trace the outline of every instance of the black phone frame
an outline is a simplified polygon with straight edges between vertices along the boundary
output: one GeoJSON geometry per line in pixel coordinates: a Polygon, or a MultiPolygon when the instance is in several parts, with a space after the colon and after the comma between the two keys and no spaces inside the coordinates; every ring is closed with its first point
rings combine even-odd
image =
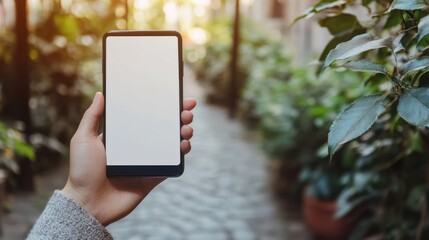
{"type": "MultiPolygon", "coordinates": [[[[115,31],[110,31],[104,34],[103,39],[103,59],[102,63],[103,81],[103,93],[105,98],[103,124],[103,142],[106,150],[106,138],[107,134],[106,127],[106,106],[108,103],[106,93],[106,45],[108,37],[122,36],[138,37],[142,36],[149,37],[153,36],[157,37],[162,36],[174,36],[178,38],[179,76],[179,90],[180,114],[183,110],[183,70],[184,72],[182,53],[182,37],[180,33],[176,31],[170,30],[136,31],[138,30],[113,30],[115,31]]],[[[106,161],[106,173],[108,177],[178,177],[182,175],[184,171],[184,155],[180,150],[180,165],[107,165],[106,161]]],[[[180,129],[183,125],[179,113],[178,119],[180,123],[180,129]]],[[[180,141],[183,140],[179,131],[180,141]]]]}

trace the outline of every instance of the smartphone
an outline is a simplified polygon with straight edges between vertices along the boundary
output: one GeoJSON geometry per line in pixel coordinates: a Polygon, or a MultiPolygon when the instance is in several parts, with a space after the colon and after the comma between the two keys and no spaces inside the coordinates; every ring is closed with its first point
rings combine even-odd
{"type": "Polygon", "coordinates": [[[181,136],[180,131],[182,125],[180,117],[183,107],[183,99],[182,86],[183,78],[182,39],[180,33],[173,31],[112,31],[105,34],[103,38],[103,89],[105,100],[103,139],[106,152],[106,172],[109,177],[118,176],[176,177],[181,175],[184,170],[184,156],[180,149],[181,136]]]}

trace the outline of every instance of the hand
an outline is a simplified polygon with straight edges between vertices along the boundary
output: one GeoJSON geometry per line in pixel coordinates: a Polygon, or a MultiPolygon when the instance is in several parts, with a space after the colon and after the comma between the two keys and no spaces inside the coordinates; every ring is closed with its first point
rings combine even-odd
{"type": "MultiPolygon", "coordinates": [[[[105,150],[101,135],[97,133],[100,120],[103,114],[104,106],[104,99],[102,94],[98,92],[94,97],[92,104],[84,114],[79,126],[70,143],[70,170],[68,179],[66,184],[62,191],[74,200],[90,214],[96,218],[99,222],[105,226],[126,216],[147,196],[147,194],[166,178],[115,178],[109,179],[106,175],[106,157],[105,150]]],[[[184,139],[181,143],[181,151],[185,154],[191,150],[190,139],[193,134],[193,129],[187,125],[191,123],[193,119],[193,115],[190,111],[196,106],[196,101],[192,99],[185,99],[183,104],[184,110],[181,114],[181,119],[184,125],[181,129],[181,134],[184,139]]]]}

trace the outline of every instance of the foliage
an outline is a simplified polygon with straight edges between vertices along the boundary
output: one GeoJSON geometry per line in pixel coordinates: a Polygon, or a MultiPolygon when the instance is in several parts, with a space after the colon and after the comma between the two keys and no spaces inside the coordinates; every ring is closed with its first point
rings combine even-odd
{"type": "Polygon", "coordinates": [[[314,150],[322,147],[326,141],[325,133],[328,129],[329,124],[334,118],[337,109],[343,107],[351,99],[362,95],[366,91],[360,83],[361,74],[333,72],[318,79],[314,72],[306,68],[294,67],[291,62],[291,58],[282,45],[270,45],[260,49],[269,57],[257,64],[251,70],[248,83],[244,90],[241,108],[245,115],[258,128],[262,135],[263,146],[267,153],[274,159],[304,162],[318,157],[314,150]],[[341,88],[333,88],[334,81],[345,78],[341,88]]]}
{"type": "Polygon", "coordinates": [[[105,31],[115,28],[116,17],[95,11],[96,6],[89,4],[84,8],[89,12],[85,16],[72,14],[72,7],[64,9],[59,3],[54,3],[52,8],[41,20],[36,26],[33,33],[30,37],[30,55],[32,59],[31,89],[32,97],[31,101],[33,121],[36,132],[58,139],[64,143],[68,143],[70,136],[73,134],[83,112],[95,90],[101,86],[101,67],[99,59],[101,55],[100,40],[105,31]]]}
{"type": "Polygon", "coordinates": [[[411,126],[400,127],[393,132],[385,127],[392,123],[386,118],[378,122],[360,139],[346,146],[352,167],[349,171],[343,173],[340,182],[344,187],[337,200],[339,209],[335,216],[340,217],[353,212],[361,215],[361,219],[350,239],[361,239],[365,234],[381,232],[388,239],[414,239],[419,237],[426,240],[429,229],[423,224],[428,220],[424,213],[427,206],[427,180],[426,175],[428,164],[427,152],[423,150],[425,146],[421,133],[410,131],[411,126]],[[403,148],[407,148],[408,154],[404,155],[403,148]],[[415,189],[420,189],[417,193],[415,189]]]}
{"type": "Polygon", "coordinates": [[[16,130],[8,127],[3,123],[0,122],[0,168],[7,171],[11,173],[15,173],[15,174],[19,172],[19,167],[17,161],[17,156],[23,156],[27,157],[32,160],[36,159],[35,158],[35,154],[33,148],[27,144],[24,138],[23,134],[16,130]]]}
{"type": "Polygon", "coordinates": [[[334,122],[331,129],[328,137],[329,145],[329,152],[332,153],[336,151],[340,144],[342,144],[354,139],[362,134],[362,132],[366,132],[372,125],[376,120],[381,113],[385,111],[385,97],[380,94],[376,94],[378,95],[373,95],[362,98],[347,107],[339,116],[334,122]]]}
{"type": "MultiPolygon", "coordinates": [[[[64,3],[57,1],[53,1],[37,11],[31,8],[32,16],[30,23],[29,47],[30,69],[30,105],[32,124],[32,134],[29,138],[36,151],[36,158],[33,165],[38,172],[55,165],[64,153],[66,153],[64,145],[67,145],[79,122],[80,118],[95,90],[101,87],[101,44],[100,40],[104,32],[115,28],[118,18],[113,14],[109,14],[110,9],[114,9],[121,5],[122,1],[115,1],[107,2],[98,0],[88,2],[64,3]]],[[[12,98],[11,91],[8,91],[10,84],[14,79],[14,67],[13,63],[15,43],[13,28],[2,27],[0,37],[0,90],[1,88],[0,103],[8,103],[12,98]]],[[[8,114],[7,108],[3,108],[4,104],[1,104],[2,120],[15,124],[8,114]]]]}
{"type": "Polygon", "coordinates": [[[342,181],[344,188],[337,200],[339,206],[338,217],[360,209],[366,209],[365,218],[360,221],[350,239],[360,239],[369,233],[382,233],[385,239],[428,239],[429,228],[426,223],[429,219],[426,213],[428,205],[427,199],[428,188],[425,180],[428,154],[425,148],[427,140],[425,127],[429,127],[429,90],[427,86],[429,66],[428,46],[429,24],[429,2],[420,0],[371,0],[361,1],[347,0],[343,1],[321,0],[299,19],[321,13],[320,25],[328,29],[334,37],[327,45],[320,58],[322,71],[328,68],[332,68],[371,73],[371,77],[362,81],[375,87],[379,93],[369,92],[343,110],[331,126],[328,140],[330,159],[337,151],[346,152],[353,156],[352,169],[343,173],[342,181]],[[366,8],[367,16],[353,15],[353,9],[366,8]]]}
{"type": "MultiPolygon", "coordinates": [[[[414,1],[395,1],[389,9],[385,9],[385,14],[373,15],[375,21],[372,28],[368,28],[366,33],[357,35],[350,40],[341,43],[331,50],[323,61],[323,69],[330,67],[341,67],[356,71],[372,72],[378,74],[383,74],[393,87],[384,91],[382,95],[362,98],[358,100],[343,112],[339,116],[332,126],[329,138],[329,144],[331,156],[335,153],[339,146],[360,136],[367,131],[380,115],[386,111],[386,106],[393,107],[399,100],[397,114],[409,123],[418,127],[423,127],[429,124],[429,100],[426,96],[429,90],[418,83],[425,81],[424,75],[428,70],[429,62],[425,47],[421,42],[429,35],[426,23],[429,19],[426,12],[421,9],[422,4],[414,1]],[[394,11],[414,10],[417,12],[399,12],[403,27],[386,37],[377,37],[373,35],[380,29],[379,25],[394,11]],[[371,56],[372,51],[377,51],[381,54],[375,56],[371,56]],[[344,139],[341,135],[348,135],[349,139],[344,139]],[[408,110],[410,109],[416,110],[417,114],[408,110]],[[372,98],[376,101],[368,101],[372,98]]],[[[338,27],[334,21],[329,22],[322,18],[321,25],[330,29],[331,33],[344,34],[351,30],[342,25],[338,27]]],[[[340,10],[335,20],[344,22],[352,17],[348,14],[343,14],[340,10]]],[[[357,26],[356,21],[349,21],[350,28],[357,26]]]]}
{"type": "Polygon", "coordinates": [[[309,183],[309,190],[313,195],[322,199],[331,200],[336,198],[345,186],[337,181],[345,171],[351,168],[347,157],[331,163],[322,160],[328,160],[328,151],[326,145],[326,135],[331,121],[335,119],[337,109],[345,107],[349,101],[370,91],[375,91],[372,86],[362,86],[361,81],[367,74],[348,72],[337,72],[331,71],[320,77],[316,76],[312,67],[297,67],[292,64],[292,57],[284,46],[272,44],[259,49],[268,57],[257,64],[251,69],[248,82],[243,92],[241,110],[245,119],[261,133],[263,149],[269,154],[271,159],[279,160],[286,166],[290,168],[301,168],[300,180],[304,183],[309,183]],[[341,86],[335,85],[339,81],[343,81],[341,86]],[[314,149],[321,149],[317,153],[314,149]]]}
{"type": "MultiPolygon", "coordinates": [[[[189,61],[190,65],[197,75],[197,79],[201,81],[207,90],[207,97],[210,102],[220,104],[226,104],[229,99],[230,75],[229,71],[231,47],[232,40],[231,38],[232,34],[228,34],[232,29],[232,22],[230,18],[216,18],[209,21],[203,27],[208,33],[210,37],[210,41],[203,46],[196,46],[188,51],[188,55],[195,55],[201,57],[193,61],[189,61]]],[[[264,60],[268,59],[268,55],[261,50],[266,46],[274,44],[279,44],[279,40],[275,34],[265,29],[249,19],[242,18],[238,72],[238,83],[240,94],[246,84],[250,72],[252,68],[264,60]]]]}

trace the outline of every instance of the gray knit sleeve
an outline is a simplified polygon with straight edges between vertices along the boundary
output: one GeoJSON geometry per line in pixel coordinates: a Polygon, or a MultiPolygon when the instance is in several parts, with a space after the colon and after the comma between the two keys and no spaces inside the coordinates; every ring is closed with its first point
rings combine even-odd
{"type": "Polygon", "coordinates": [[[57,189],[50,199],[45,209],[33,227],[27,238],[31,240],[48,239],[100,239],[104,240],[113,238],[101,223],[88,213],[73,200],[57,189]]]}

